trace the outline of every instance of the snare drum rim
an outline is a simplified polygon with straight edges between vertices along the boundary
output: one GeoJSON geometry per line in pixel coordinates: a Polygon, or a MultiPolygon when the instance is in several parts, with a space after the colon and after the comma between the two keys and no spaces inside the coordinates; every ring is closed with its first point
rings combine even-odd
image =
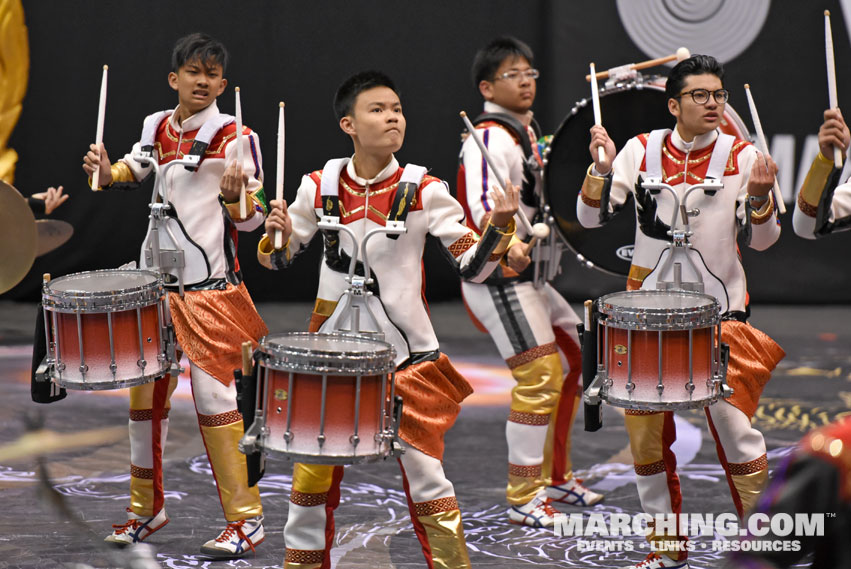
{"type": "Polygon", "coordinates": [[[598,309],[601,314],[601,323],[612,328],[639,330],[684,330],[716,326],[721,322],[720,305],[714,297],[707,294],[688,291],[671,291],[637,290],[635,291],[621,291],[604,295],[597,300],[598,309]],[[683,296],[706,300],[707,304],[692,308],[643,308],[619,306],[612,303],[613,299],[626,295],[636,297],[683,296]]]}
{"type": "Polygon", "coordinates": [[[333,333],[291,332],[264,336],[259,343],[260,364],[276,371],[347,376],[356,375],[379,375],[392,373],[395,368],[395,350],[392,345],[382,340],[360,335],[333,333]],[[372,352],[359,352],[348,350],[314,349],[294,346],[271,346],[270,342],[272,337],[276,339],[297,338],[313,338],[320,337],[331,342],[350,342],[354,340],[374,345],[376,349],[372,352]]]}
{"type": "Polygon", "coordinates": [[[43,284],[42,301],[45,310],[63,313],[101,313],[116,312],[151,306],[164,298],[164,290],[161,276],[157,273],[142,269],[101,269],[103,270],[86,271],[74,273],[55,278],[43,284]],[[56,291],[51,289],[51,284],[69,280],[81,280],[85,277],[110,274],[115,275],[120,273],[129,274],[141,274],[153,278],[152,282],[139,286],[108,291],[56,291]],[[106,306],[104,300],[115,300],[106,306]]]}

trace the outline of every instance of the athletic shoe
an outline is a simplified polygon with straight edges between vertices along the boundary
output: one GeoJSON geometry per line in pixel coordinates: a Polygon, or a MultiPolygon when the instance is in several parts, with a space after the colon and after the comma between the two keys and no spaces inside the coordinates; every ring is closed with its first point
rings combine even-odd
{"type": "Polygon", "coordinates": [[[580,479],[574,478],[561,485],[548,486],[547,490],[547,494],[553,502],[576,506],[589,507],[594,505],[602,501],[604,496],[593,491],[583,486],[580,479]]]}
{"type": "Polygon", "coordinates": [[[140,516],[132,512],[130,508],[126,509],[130,516],[126,523],[113,525],[114,530],[112,534],[106,537],[104,541],[123,546],[140,542],[167,524],[170,521],[163,507],[154,517],[146,517],[140,516]]]}
{"type": "Polygon", "coordinates": [[[662,556],[652,551],[642,562],[622,568],[624,569],[690,569],[687,560],[675,561],[665,556],[662,556]]]}
{"type": "Polygon", "coordinates": [[[519,525],[524,525],[536,528],[549,528],[553,527],[555,522],[554,518],[558,513],[550,504],[550,499],[546,496],[546,491],[542,490],[536,497],[526,504],[518,506],[512,506],[509,511],[509,518],[511,523],[519,525]]]}
{"type": "Polygon", "coordinates": [[[244,556],[250,551],[254,551],[256,546],[264,540],[264,530],[262,525],[263,515],[228,523],[227,527],[220,533],[218,537],[205,543],[201,548],[201,553],[218,558],[235,558],[244,556]]]}

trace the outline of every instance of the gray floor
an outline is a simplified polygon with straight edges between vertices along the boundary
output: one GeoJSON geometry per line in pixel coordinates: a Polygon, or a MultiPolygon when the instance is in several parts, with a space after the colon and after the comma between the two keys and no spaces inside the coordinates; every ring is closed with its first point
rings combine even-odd
{"type": "MultiPolygon", "coordinates": [[[[127,497],[129,451],[124,438],[96,446],[47,455],[43,460],[63,503],[86,523],[70,523],[42,498],[34,457],[0,465],[0,493],[5,511],[0,517],[0,567],[51,568],[67,563],[86,563],[99,568],[119,565],[100,544],[112,524],[123,521],[127,497]]],[[[475,567],[522,568],[618,567],[638,561],[646,553],[639,538],[634,541],[636,552],[581,552],[577,539],[556,537],[553,532],[509,525],[505,516],[504,485],[506,470],[504,428],[507,406],[465,405],[456,425],[448,435],[445,468],[456,489],[463,513],[471,558],[475,567]]],[[[806,431],[848,412],[851,407],[851,307],[755,307],[751,323],[771,334],[788,352],[764,394],[754,422],[765,434],[772,467],[806,431]]],[[[273,456],[261,486],[265,509],[267,538],[252,557],[237,561],[210,561],[197,554],[199,546],[223,527],[215,489],[199,436],[191,400],[184,396],[173,400],[165,476],[170,524],[150,539],[161,567],[281,567],[284,548],[283,534],[292,466],[279,456],[273,456]]],[[[340,569],[392,568],[407,569],[425,567],[408,515],[397,467],[391,462],[347,468],[337,520],[338,536],[332,555],[340,569]]],[[[56,404],[41,407],[30,402],[28,390],[29,354],[34,306],[0,301],[0,367],[5,396],[0,401],[0,445],[13,441],[25,433],[25,422],[39,416],[47,428],[63,435],[126,423],[126,391],[114,391],[110,395],[75,392],[56,404]]],[[[606,500],[594,511],[636,513],[639,509],[623,422],[614,408],[605,408],[605,428],[595,433],[582,432],[582,414],[577,418],[572,454],[576,471],[591,486],[606,493],[606,500]]],[[[715,513],[734,511],[727,485],[700,412],[678,413],[678,447],[685,511],[715,513]]],[[[431,312],[443,348],[456,362],[502,366],[489,338],[472,328],[461,304],[432,305],[431,312]]],[[[273,331],[304,330],[310,306],[262,304],[259,309],[273,331]]],[[[695,551],[690,558],[692,568],[717,567],[722,554],[708,549],[695,551]]]]}

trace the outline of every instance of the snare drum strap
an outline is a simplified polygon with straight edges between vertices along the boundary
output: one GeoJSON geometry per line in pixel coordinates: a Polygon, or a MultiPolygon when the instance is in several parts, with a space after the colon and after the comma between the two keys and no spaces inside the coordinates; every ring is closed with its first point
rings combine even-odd
{"type": "MultiPolygon", "coordinates": [[[[538,208],[535,193],[535,177],[532,169],[540,169],[540,157],[536,147],[532,145],[532,141],[525,126],[517,118],[506,113],[494,112],[485,112],[477,117],[473,122],[475,126],[489,122],[495,123],[508,131],[521,147],[524,155],[523,168],[523,181],[521,191],[521,200],[527,205],[538,208]]],[[[541,129],[537,122],[532,118],[530,126],[538,139],[541,135],[541,129]]]]}
{"type": "MultiPolygon", "coordinates": [[[[404,222],[412,205],[416,199],[418,189],[427,171],[425,167],[412,164],[407,164],[404,169],[396,191],[393,203],[387,218],[387,223],[394,222],[404,222]]],[[[398,238],[400,234],[388,234],[387,237],[394,240],[398,238]]]]}
{"type": "MultiPolygon", "coordinates": [[[[211,141],[222,128],[235,121],[234,116],[220,113],[206,120],[196,134],[191,148],[187,156],[199,156],[199,162],[195,165],[186,165],[185,168],[190,171],[196,171],[211,141]]],[[[157,130],[162,121],[171,116],[174,110],[166,110],[149,115],[144,122],[140,145],[143,151],[151,152],[154,147],[157,130]]]]}

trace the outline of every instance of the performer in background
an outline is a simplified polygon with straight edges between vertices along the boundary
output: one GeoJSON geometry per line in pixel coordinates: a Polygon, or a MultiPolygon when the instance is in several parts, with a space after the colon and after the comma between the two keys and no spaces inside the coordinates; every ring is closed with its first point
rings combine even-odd
{"type": "Polygon", "coordinates": [[[814,531],[791,535],[778,535],[770,523],[763,523],[766,534],[748,539],[760,542],[787,543],[796,540],[801,547],[759,547],[757,543],[748,551],[742,550],[731,555],[727,567],[741,569],[773,569],[801,566],[807,556],[812,555],[812,569],[828,569],[851,566],[851,542],[848,538],[851,533],[851,417],[845,417],[826,426],[812,431],[801,441],[793,454],[787,457],[775,473],[759,500],[755,512],[766,514],[771,521],[780,513],[793,519],[798,515],[807,514],[824,517],[823,532],[814,531]]]}
{"type": "MultiPolygon", "coordinates": [[[[729,93],[723,86],[724,68],[711,56],[695,55],[677,64],[671,71],[666,84],[669,111],[676,119],[676,127],[671,131],[637,135],[615,157],[615,146],[602,126],[592,126],[590,151],[595,162],[590,166],[577,202],[577,216],[584,227],[599,227],[621,208],[630,194],[635,198],[637,219],[634,254],[627,284],[629,290],[640,289],[669,243],[668,227],[662,220],[671,220],[674,200],[666,191],[654,198],[640,183],[647,177],[649,161],[661,159],[662,180],[673,187],[681,197],[688,186],[704,182],[714,154],[720,152],[723,188],[712,196],[694,191],[689,200],[692,248],[698,252],[706,266],[699,267],[704,282],[719,282],[724,299],[717,300],[728,307],[722,316],[722,340],[731,347],[726,381],[734,390],[733,396],[704,409],[739,517],[752,508],[768,477],[764,436],[751,425],[751,418],[770,373],[785,353],[772,339],[747,323],[749,311],[745,275],[738,253],[737,237],[754,250],[765,250],[778,239],[780,232],[770,191],[775,181],[776,165],[748,143],[719,133],[718,129],[729,93]],[[597,147],[605,148],[605,163],[599,162],[597,147]]],[[[626,410],[626,421],[642,507],[647,514],[681,513],[681,496],[675,456],[670,448],[676,437],[672,412],[626,410]]],[[[679,552],[662,545],[684,537],[652,533],[647,537],[658,548],[633,569],[688,568],[687,553],[681,541],[679,552]]]]}
{"type": "MultiPolygon", "coordinates": [[[[533,283],[536,262],[540,271],[546,271],[543,261],[531,261],[527,243],[532,238],[518,227],[518,239],[509,250],[506,263],[500,265],[483,284],[467,280],[462,283],[463,298],[473,317],[491,336],[516,380],[506,430],[508,449],[508,482],[506,491],[510,522],[535,527],[553,527],[555,513],[550,501],[586,507],[597,503],[604,497],[586,488],[573,475],[570,458],[570,434],[578,404],[578,387],[581,383],[581,357],[576,326],[580,320],[564,298],[548,282],[533,283]]],[[[475,140],[468,136],[461,149],[457,194],[465,209],[467,225],[478,231],[487,226],[493,208],[490,189],[497,175],[508,176],[514,185],[522,187],[521,206],[531,221],[544,219],[541,207],[542,159],[538,149],[539,131],[531,110],[535,98],[538,70],[533,68],[534,56],[529,46],[514,37],[499,37],[477,52],[472,68],[472,80],[484,99],[484,114],[476,119],[477,131],[499,172],[490,170],[475,140]]]]}
{"type": "Polygon", "coordinates": [[[43,192],[33,194],[27,198],[28,204],[35,215],[49,215],[70,197],[68,194],[63,194],[64,186],[49,187],[43,192]]]}
{"type": "MultiPolygon", "coordinates": [[[[351,159],[330,160],[323,169],[304,176],[291,206],[274,200],[266,225],[267,235],[259,243],[258,260],[269,269],[285,269],[315,235],[320,215],[335,215],[361,239],[368,230],[385,226],[388,219],[404,219],[407,232],[397,236],[380,235],[367,242],[368,264],[376,282],[372,290],[382,302],[390,321],[404,334],[411,356],[396,372],[396,392],[403,397],[403,413],[399,433],[406,447],[399,460],[411,516],[429,568],[460,569],[470,567],[459,508],[452,483],[446,477],[442,466],[444,433],[453,425],[461,402],[473,389],[440,351],[423,299],[422,258],[426,235],[434,235],[445,248],[450,260],[464,277],[481,281],[494,269],[513,235],[519,192],[509,184],[506,196],[494,196],[493,214],[480,237],[462,224],[463,211],[443,181],[425,174],[425,168],[409,165],[402,169],[394,155],[403,144],[407,122],[393,81],[382,73],[370,71],[357,74],[344,81],[335,94],[334,108],[341,130],[351,137],[355,151],[351,159]],[[284,249],[275,250],[270,237],[277,231],[283,232],[284,249]]],[[[330,552],[334,537],[334,511],[339,503],[343,466],[296,464],[285,532],[286,552],[284,567],[295,569],[330,568],[330,552]]],[[[351,239],[340,237],[338,230],[323,230],[325,252],[310,330],[315,332],[331,314],[348,286],[345,279],[352,250],[351,239]]]]}
{"type": "MultiPolygon", "coordinates": [[[[240,557],[264,540],[262,508],[258,489],[247,485],[246,459],[236,446],[243,433],[243,421],[237,409],[233,370],[241,367],[241,342],[255,342],[268,332],[243,283],[236,252],[237,231],[251,231],[262,225],[266,212],[258,135],[244,126],[243,164],[236,164],[236,128],[233,118],[219,112],[215,101],[228,84],[224,77],[229,53],[220,42],[203,34],[191,34],[178,40],[173,51],[169,85],[178,95],[177,108],[148,116],[145,122],[145,132],[153,132],[154,154],[161,165],[200,150],[201,163],[194,171],[178,166],[166,173],[165,193],[188,236],[203,252],[208,271],[206,280],[187,286],[184,297],[171,290],[167,301],[179,346],[189,359],[192,388],[199,424],[227,524],[219,536],[204,543],[201,552],[216,557],[240,557]],[[244,183],[250,205],[246,219],[239,218],[238,199],[244,183]],[[202,131],[213,138],[201,142],[202,131]]],[[[131,501],[128,522],[116,525],[106,541],[128,545],[145,539],[169,522],[164,507],[162,476],[162,453],[168,426],[168,412],[177,377],[167,375],[158,381],[130,388],[131,501]]],[[[153,169],[132,158],[142,147],[138,142],[131,152],[112,165],[104,147],[92,147],[84,159],[84,171],[91,177],[99,160],[99,186],[111,189],[138,187],[153,169]]]]}
{"type": "Polygon", "coordinates": [[[793,217],[793,225],[795,233],[804,238],[813,239],[838,231],[851,229],[851,184],[847,181],[840,184],[841,168],[836,168],[832,159],[834,146],[839,148],[846,157],[851,135],[840,110],[837,108],[824,111],[824,121],[818,132],[819,153],[814,160],[799,192],[793,217]]]}

